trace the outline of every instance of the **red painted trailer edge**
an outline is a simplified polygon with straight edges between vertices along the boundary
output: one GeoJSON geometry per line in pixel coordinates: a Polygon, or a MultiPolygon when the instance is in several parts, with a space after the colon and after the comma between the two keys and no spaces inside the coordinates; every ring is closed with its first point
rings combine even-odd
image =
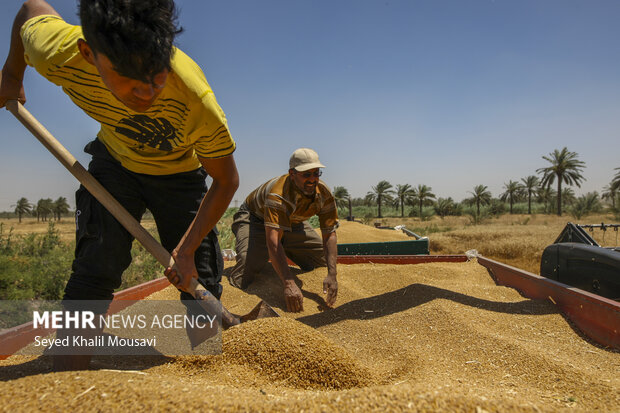
{"type": "Polygon", "coordinates": [[[514,288],[526,297],[536,299],[543,299],[552,301],[566,317],[572,321],[587,337],[604,346],[620,350],[620,303],[555,281],[484,257],[478,256],[478,263],[486,267],[496,284],[508,286],[514,288]]]}
{"type": "Polygon", "coordinates": [[[464,255],[354,255],[350,256],[344,255],[339,255],[336,261],[340,264],[356,264],[365,263],[388,264],[414,264],[434,262],[465,262],[469,259],[464,255]]]}

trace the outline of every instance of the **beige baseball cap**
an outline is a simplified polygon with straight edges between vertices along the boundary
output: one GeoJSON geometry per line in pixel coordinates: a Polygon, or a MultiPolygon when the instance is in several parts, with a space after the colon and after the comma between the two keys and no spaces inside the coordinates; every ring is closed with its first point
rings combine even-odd
{"type": "Polygon", "coordinates": [[[301,172],[316,168],[324,168],[325,166],[320,163],[318,154],[314,150],[307,148],[300,148],[295,150],[290,159],[289,164],[289,169],[294,169],[301,172]]]}

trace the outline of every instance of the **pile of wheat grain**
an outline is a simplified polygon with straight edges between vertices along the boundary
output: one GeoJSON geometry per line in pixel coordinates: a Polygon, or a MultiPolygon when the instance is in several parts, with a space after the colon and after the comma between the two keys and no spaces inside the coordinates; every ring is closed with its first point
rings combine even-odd
{"type": "MultiPolygon", "coordinates": [[[[249,323],[223,332],[224,354],[213,356],[153,357],[98,357],[93,363],[95,371],[51,373],[49,359],[14,357],[0,362],[0,411],[67,410],[78,411],[165,410],[248,411],[480,411],[569,412],[620,411],[620,353],[596,345],[584,337],[558,311],[550,300],[528,300],[511,288],[496,286],[485,269],[474,261],[465,263],[444,263],[409,265],[338,265],[339,294],[336,309],[325,310],[321,283],[327,272],[322,268],[306,273],[293,269],[304,294],[304,311],[298,314],[286,313],[279,278],[268,266],[246,293],[224,283],[223,304],[238,315],[250,311],[260,299],[266,299],[284,318],[249,323]]],[[[178,292],[171,287],[149,297],[153,299],[178,299],[178,292]]]]}
{"type": "Polygon", "coordinates": [[[230,329],[223,334],[223,355],[216,360],[212,360],[207,357],[181,357],[179,363],[189,369],[198,369],[208,373],[208,367],[214,363],[223,363],[233,365],[243,365],[272,380],[294,388],[311,389],[330,389],[337,390],[366,386],[372,383],[370,372],[359,364],[345,349],[337,345],[322,334],[308,326],[289,318],[270,318],[252,321],[230,329]]]}

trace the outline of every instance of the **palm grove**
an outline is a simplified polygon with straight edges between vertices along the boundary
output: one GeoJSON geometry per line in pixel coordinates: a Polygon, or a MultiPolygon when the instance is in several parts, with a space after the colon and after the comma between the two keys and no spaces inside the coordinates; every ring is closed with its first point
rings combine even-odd
{"type": "MultiPolygon", "coordinates": [[[[532,175],[516,180],[510,180],[504,184],[504,191],[497,199],[493,197],[487,186],[480,184],[467,192],[472,196],[459,203],[450,198],[437,198],[431,187],[422,184],[415,186],[408,184],[399,184],[394,186],[384,179],[373,186],[364,198],[352,198],[344,186],[334,186],[334,196],[339,208],[343,209],[350,218],[354,216],[354,210],[364,218],[377,217],[382,219],[384,207],[396,208],[399,216],[404,217],[406,208],[409,216],[416,216],[423,220],[435,215],[441,216],[470,214],[475,224],[490,215],[496,215],[506,212],[515,213],[515,204],[527,202],[527,214],[532,214],[534,205],[538,207],[538,212],[561,215],[566,208],[571,215],[578,219],[590,213],[600,212],[603,208],[601,201],[606,199],[610,204],[610,211],[620,216],[618,201],[620,194],[620,167],[614,169],[615,175],[600,195],[596,192],[588,193],[577,198],[571,186],[579,187],[585,179],[582,174],[586,163],[578,159],[578,153],[569,151],[566,147],[561,150],[555,150],[542,158],[549,164],[536,170],[537,175],[532,175]]],[[[60,197],[55,201],[49,198],[32,203],[22,196],[13,206],[20,223],[23,216],[36,216],[38,220],[46,221],[50,218],[57,220],[69,212],[69,205],[66,198],[60,197]]]]}
{"type": "Polygon", "coordinates": [[[519,179],[511,180],[504,184],[504,191],[497,199],[493,197],[487,186],[480,184],[468,192],[471,196],[459,203],[450,198],[437,198],[429,186],[420,184],[415,187],[409,184],[399,184],[394,186],[385,179],[374,185],[364,198],[352,198],[344,186],[334,186],[334,194],[338,207],[344,210],[349,217],[360,216],[364,218],[382,218],[385,208],[396,209],[396,214],[403,218],[407,209],[407,216],[416,216],[423,220],[435,215],[441,216],[470,214],[474,223],[480,222],[483,218],[504,213],[527,213],[540,212],[561,215],[566,211],[578,219],[591,213],[601,212],[604,208],[602,200],[607,200],[610,205],[610,211],[620,217],[620,167],[614,169],[610,183],[604,187],[602,193],[590,192],[577,198],[571,186],[580,187],[585,180],[582,174],[586,163],[578,159],[578,153],[569,151],[566,147],[561,150],[555,150],[542,158],[548,165],[536,170],[536,174],[519,179]]]}
{"type": "Polygon", "coordinates": [[[51,214],[51,219],[60,220],[63,215],[69,213],[69,205],[65,197],[59,197],[55,202],[50,198],[41,199],[35,204],[29,202],[27,198],[22,197],[13,205],[15,214],[16,214],[20,223],[22,222],[22,217],[30,215],[37,217],[37,220],[47,221],[51,214]]]}

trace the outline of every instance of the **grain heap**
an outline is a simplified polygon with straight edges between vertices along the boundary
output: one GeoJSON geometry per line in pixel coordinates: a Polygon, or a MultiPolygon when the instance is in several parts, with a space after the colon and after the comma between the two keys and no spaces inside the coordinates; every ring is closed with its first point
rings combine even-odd
{"type": "MultiPolygon", "coordinates": [[[[267,267],[261,280],[244,292],[230,287],[224,280],[223,302],[233,313],[242,314],[250,311],[260,298],[267,300],[284,317],[249,324],[223,332],[224,354],[214,356],[184,357],[99,358],[94,365],[99,371],[51,373],[47,360],[15,357],[0,362],[0,411],[48,410],[101,411],[137,410],[264,411],[429,411],[571,412],[620,411],[620,354],[585,340],[562,316],[550,301],[526,299],[510,288],[496,286],[484,268],[474,261],[466,263],[443,263],[412,265],[384,265],[366,264],[338,265],[339,293],[336,309],[324,310],[322,288],[325,268],[298,275],[305,298],[302,314],[285,313],[279,277],[267,267]],[[325,369],[314,377],[304,377],[316,369],[325,369]],[[280,362],[286,356],[290,365],[280,362]]],[[[172,287],[153,295],[153,299],[178,299],[178,292],[172,287]]]]}
{"type": "Polygon", "coordinates": [[[411,238],[401,231],[385,229],[378,229],[358,222],[348,221],[343,221],[337,231],[338,243],[378,242],[391,241],[402,241],[411,240],[414,238],[411,238]]]}
{"type": "Polygon", "coordinates": [[[372,382],[370,372],[363,367],[340,346],[335,344],[321,333],[297,321],[283,317],[255,320],[230,329],[223,334],[223,352],[222,356],[204,357],[183,357],[176,360],[184,369],[206,373],[215,364],[240,365],[252,370],[259,375],[265,376],[269,381],[277,382],[286,387],[306,389],[328,389],[337,390],[367,386],[372,382]]]}
{"type": "Polygon", "coordinates": [[[227,332],[224,337],[223,350],[225,358],[230,362],[240,362],[252,368],[257,368],[275,380],[283,380],[290,386],[302,388],[333,389],[337,390],[370,385],[370,373],[357,362],[341,347],[336,345],[322,334],[299,322],[286,318],[269,318],[246,323],[227,332]]]}

